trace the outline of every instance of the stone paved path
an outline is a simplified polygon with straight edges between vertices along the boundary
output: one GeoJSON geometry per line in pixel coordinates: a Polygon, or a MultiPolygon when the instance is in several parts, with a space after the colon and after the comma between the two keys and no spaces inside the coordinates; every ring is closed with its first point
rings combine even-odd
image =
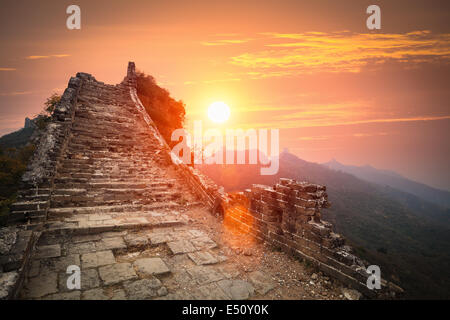
{"type": "Polygon", "coordinates": [[[189,223],[171,227],[146,227],[140,230],[131,229],[65,236],[49,234],[40,239],[38,251],[34,258],[27,283],[21,294],[21,298],[28,299],[224,299],[337,299],[341,296],[338,284],[323,276],[311,273],[302,263],[280,252],[275,251],[258,243],[254,243],[252,239],[229,230],[202,208],[193,208],[181,213],[189,223]],[[81,267],[81,290],[68,291],[66,270],[69,265],[76,265],[81,267]]]}
{"type": "Polygon", "coordinates": [[[187,188],[173,166],[165,161],[154,138],[149,134],[147,125],[131,100],[127,87],[106,85],[92,80],[83,84],[78,101],[72,133],[64,160],[58,169],[45,232],[39,241],[25,285],[20,295],[22,299],[276,299],[334,299],[342,298],[338,284],[319,274],[314,274],[303,264],[286,255],[254,242],[246,236],[226,227],[203,207],[187,188]],[[66,283],[68,275],[66,270],[71,264],[81,268],[81,290],[69,290],[66,283]]]}

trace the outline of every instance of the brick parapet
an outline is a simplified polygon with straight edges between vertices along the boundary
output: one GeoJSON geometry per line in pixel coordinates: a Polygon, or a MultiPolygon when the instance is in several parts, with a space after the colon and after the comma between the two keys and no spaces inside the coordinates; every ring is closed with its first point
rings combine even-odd
{"type": "Polygon", "coordinates": [[[366,282],[369,276],[366,272],[367,263],[354,255],[351,247],[345,244],[345,239],[340,235],[332,231],[332,224],[321,219],[321,210],[330,207],[325,186],[281,178],[279,182],[272,187],[261,185],[255,185],[243,192],[230,194],[227,202],[222,203],[224,214],[224,223],[250,234],[259,240],[270,244],[313,264],[323,272],[358,290],[368,297],[390,298],[401,293],[402,289],[393,284],[382,280],[382,290],[372,290],[367,287],[366,282]]]}

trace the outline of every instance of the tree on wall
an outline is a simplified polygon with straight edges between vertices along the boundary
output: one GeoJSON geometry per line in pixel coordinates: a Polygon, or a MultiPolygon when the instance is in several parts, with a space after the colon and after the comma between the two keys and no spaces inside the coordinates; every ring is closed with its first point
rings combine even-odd
{"type": "Polygon", "coordinates": [[[177,101],[171,97],[169,92],[165,89],[157,85],[155,80],[153,77],[142,72],[137,72],[137,91],[139,98],[149,115],[155,123],[159,131],[170,147],[172,147],[178,142],[171,142],[171,135],[174,130],[183,127],[185,115],[185,105],[181,100],[177,101]]]}
{"type": "Polygon", "coordinates": [[[57,104],[58,104],[61,99],[61,95],[57,94],[58,93],[53,93],[50,97],[49,96],[44,104],[44,108],[37,117],[36,116],[35,122],[38,128],[41,130],[45,129],[50,120],[51,115],[55,109],[57,104]]]}

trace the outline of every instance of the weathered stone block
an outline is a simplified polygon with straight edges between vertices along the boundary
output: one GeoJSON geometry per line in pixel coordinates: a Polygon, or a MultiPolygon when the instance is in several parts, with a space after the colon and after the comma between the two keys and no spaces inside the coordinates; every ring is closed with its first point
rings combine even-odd
{"type": "Polygon", "coordinates": [[[115,263],[115,259],[113,254],[111,250],[107,250],[105,251],[100,251],[89,253],[83,254],[81,257],[82,268],[85,269],[89,268],[93,268],[101,266],[113,264],[115,263]]]}
{"type": "Polygon", "coordinates": [[[44,267],[58,272],[61,271],[66,271],[68,266],[73,265],[80,266],[80,256],[77,254],[70,254],[72,255],[57,257],[59,258],[55,258],[43,260],[42,259],[41,263],[44,267]]]}
{"type": "Polygon", "coordinates": [[[147,245],[148,245],[149,241],[148,237],[144,235],[137,235],[132,234],[125,236],[125,238],[124,239],[127,246],[128,247],[143,247],[147,245]]]}
{"type": "Polygon", "coordinates": [[[124,249],[127,247],[122,237],[115,237],[113,238],[107,238],[103,239],[96,244],[97,251],[98,250],[105,250],[120,249],[124,249]]]}
{"type": "Polygon", "coordinates": [[[219,261],[214,255],[207,251],[196,251],[198,252],[188,253],[189,258],[191,258],[197,265],[201,265],[214,264],[219,262],[219,261]]]}
{"type": "Polygon", "coordinates": [[[145,258],[143,259],[139,259],[134,262],[133,265],[137,271],[139,273],[145,276],[152,275],[159,275],[169,273],[171,272],[165,263],[161,258],[145,258]]]}
{"type": "Polygon", "coordinates": [[[180,241],[176,241],[168,242],[167,244],[174,255],[175,254],[179,254],[184,253],[193,252],[197,250],[190,241],[186,240],[178,240],[180,241]]]}
{"type": "Polygon", "coordinates": [[[51,272],[53,273],[42,274],[38,277],[33,278],[29,279],[29,280],[24,289],[25,298],[40,298],[50,294],[58,292],[57,283],[57,272],[51,272]]]}
{"type": "Polygon", "coordinates": [[[99,270],[100,276],[103,281],[105,285],[110,285],[122,282],[128,280],[136,279],[137,276],[131,264],[129,263],[116,263],[116,264],[100,267],[99,270]]]}
{"type": "Polygon", "coordinates": [[[216,270],[211,267],[197,266],[187,269],[187,273],[192,277],[192,279],[200,285],[202,285],[217,281],[218,281],[224,278],[223,274],[216,270]]]}
{"type": "Polygon", "coordinates": [[[124,286],[125,289],[128,294],[128,298],[132,300],[144,300],[151,299],[159,295],[163,295],[168,293],[160,290],[162,286],[161,282],[155,278],[150,279],[144,279],[126,283],[124,286]]]}
{"type": "Polygon", "coordinates": [[[241,280],[220,280],[217,284],[230,299],[237,300],[244,300],[249,298],[254,295],[254,290],[253,286],[249,283],[245,281],[241,280]]]}

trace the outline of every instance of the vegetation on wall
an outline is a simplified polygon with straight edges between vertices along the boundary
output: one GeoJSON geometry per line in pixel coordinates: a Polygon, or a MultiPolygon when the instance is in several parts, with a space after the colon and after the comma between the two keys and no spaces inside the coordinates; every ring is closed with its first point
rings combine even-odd
{"type": "Polygon", "coordinates": [[[55,93],[53,93],[50,97],[49,96],[44,104],[44,108],[41,112],[35,119],[35,123],[39,130],[44,130],[51,119],[51,115],[53,112],[56,106],[59,102],[61,98],[61,96],[55,93]]]}
{"type": "Polygon", "coordinates": [[[177,101],[171,97],[167,90],[157,85],[154,78],[141,72],[137,72],[137,92],[139,97],[147,112],[155,123],[159,131],[170,147],[174,146],[178,142],[172,142],[171,139],[172,132],[176,129],[183,128],[183,126],[185,115],[185,105],[181,100],[177,101]]]}

